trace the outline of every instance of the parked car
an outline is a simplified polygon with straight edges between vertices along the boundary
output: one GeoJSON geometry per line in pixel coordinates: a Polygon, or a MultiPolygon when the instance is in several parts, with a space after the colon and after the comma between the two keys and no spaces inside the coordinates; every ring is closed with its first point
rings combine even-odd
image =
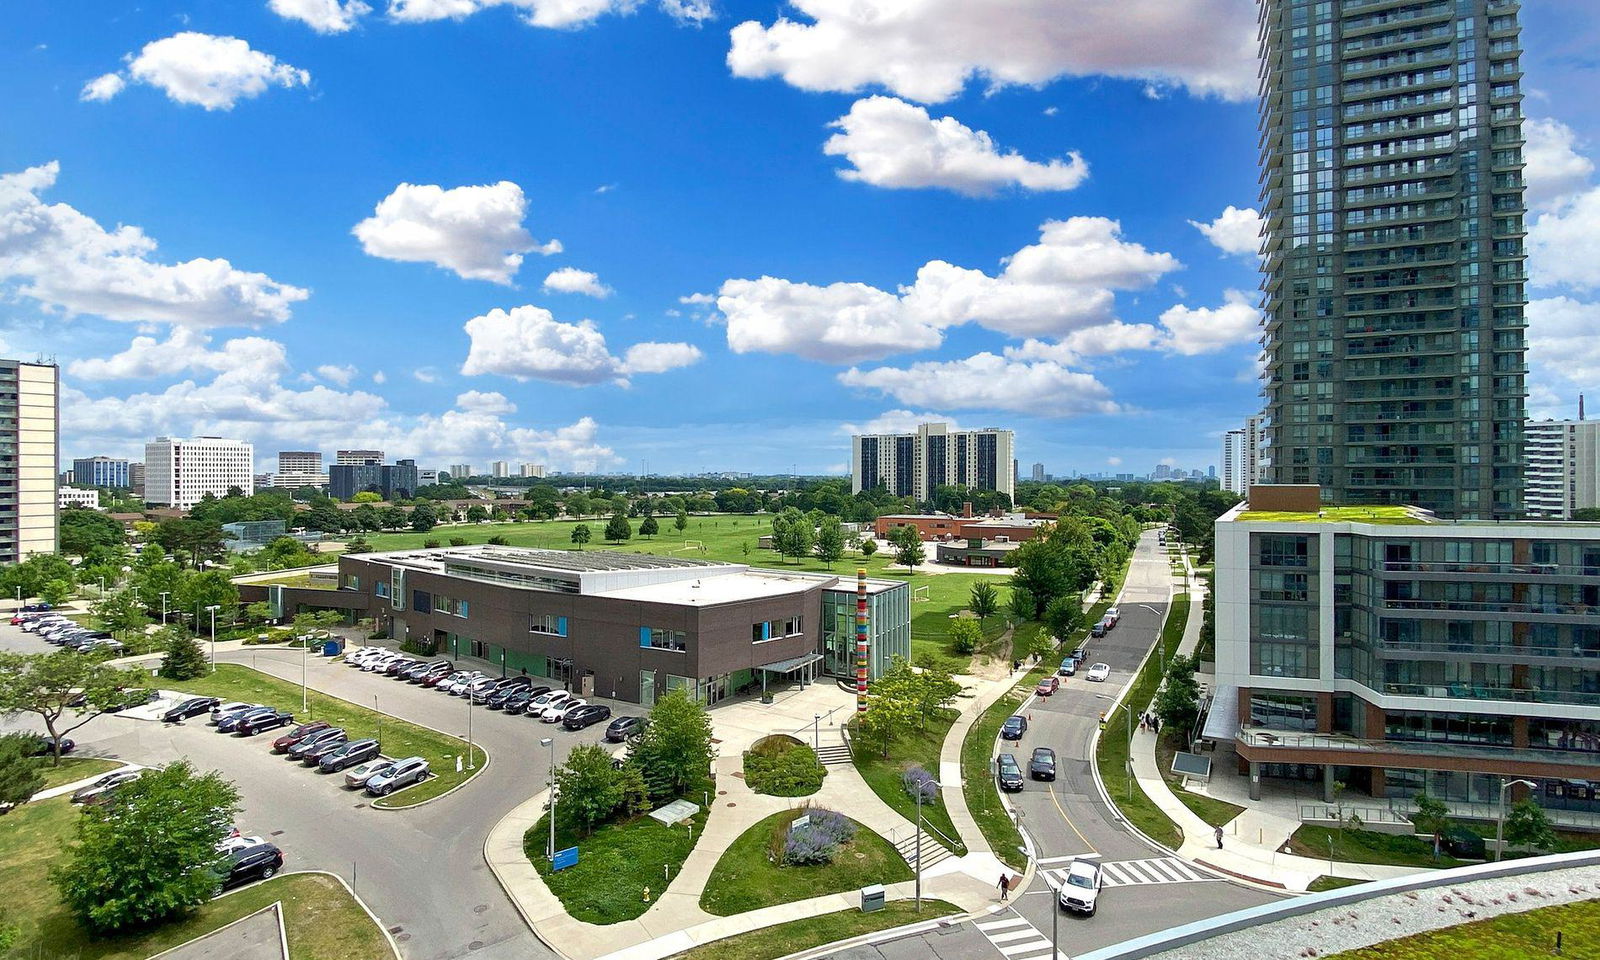
{"type": "Polygon", "coordinates": [[[53,603],[41,602],[26,604],[21,607],[21,611],[25,613],[46,612],[54,609],[53,603]]]}
{"type": "Polygon", "coordinates": [[[209,722],[213,725],[217,724],[222,717],[229,714],[257,708],[261,705],[251,703],[234,701],[221,703],[211,709],[209,722]]]}
{"type": "MultiPolygon", "coordinates": [[[[534,692],[534,688],[521,688],[505,694],[499,708],[508,715],[516,715],[524,712],[535,696],[539,695],[534,692]]],[[[491,698],[490,705],[491,710],[495,708],[494,700],[501,696],[497,694],[495,698],[491,698]]],[[[544,688],[545,693],[549,688],[544,688]]]]}
{"type": "Polygon", "coordinates": [[[1448,828],[1440,835],[1440,848],[1451,856],[1463,859],[1485,859],[1487,846],[1483,837],[1465,826],[1456,825],[1448,828]]]}
{"type": "Polygon", "coordinates": [[[613,719],[605,731],[604,738],[607,742],[619,743],[624,742],[627,738],[643,731],[648,722],[647,718],[640,716],[622,716],[613,719]]]}
{"type": "Polygon", "coordinates": [[[450,683],[446,691],[452,695],[463,695],[471,685],[485,676],[481,671],[471,671],[462,674],[458,679],[450,683]]]}
{"type": "Polygon", "coordinates": [[[243,736],[252,736],[258,733],[287,726],[294,722],[294,716],[291,712],[269,708],[268,710],[251,712],[241,718],[236,727],[236,732],[243,736]]]}
{"type": "Polygon", "coordinates": [[[402,658],[399,653],[386,652],[364,660],[362,667],[364,672],[383,672],[391,662],[402,658]]]}
{"type": "Polygon", "coordinates": [[[1002,753],[997,756],[997,776],[1000,789],[1004,791],[1013,792],[1021,791],[1024,786],[1024,778],[1015,756],[1009,753],[1002,753]]]}
{"type": "Polygon", "coordinates": [[[528,717],[541,720],[543,712],[553,706],[557,706],[573,698],[572,694],[564,690],[551,690],[534,698],[529,704],[525,712],[528,717]]]}
{"type": "Polygon", "coordinates": [[[138,778],[142,771],[116,771],[105,775],[74,792],[71,797],[71,802],[75,804],[95,805],[104,802],[110,798],[111,793],[119,787],[138,778]]]}
{"type": "Polygon", "coordinates": [[[1090,638],[1100,638],[1104,637],[1108,629],[1104,620],[1100,620],[1090,628],[1090,638]]]}
{"type": "Polygon", "coordinates": [[[331,724],[326,721],[312,721],[300,724],[275,739],[272,744],[273,751],[281,753],[285,752],[305,739],[318,733],[331,728],[331,724]]]}
{"type": "Polygon", "coordinates": [[[318,764],[321,773],[330,773],[340,771],[352,766],[377,758],[381,751],[379,741],[368,738],[344,743],[321,757],[318,764]]]}
{"type": "Polygon", "coordinates": [[[1108,621],[1111,628],[1116,627],[1120,621],[1120,608],[1113,606],[1106,611],[1103,617],[1104,620],[1108,621]]]}
{"type": "Polygon", "coordinates": [[[533,683],[531,679],[526,677],[515,677],[502,682],[488,695],[485,702],[489,709],[503,709],[508,699],[519,692],[532,689],[533,683]]]}
{"type": "Polygon", "coordinates": [[[1049,675],[1042,678],[1036,686],[1036,695],[1042,697],[1047,697],[1053,695],[1059,688],[1060,683],[1058,678],[1053,675],[1049,675]]]}
{"type": "Polygon", "coordinates": [[[428,764],[425,758],[414,756],[396,761],[392,766],[371,776],[367,781],[365,787],[367,794],[374,796],[384,796],[404,787],[419,783],[426,779],[428,772],[428,764]]]}
{"type": "Polygon", "coordinates": [[[1058,672],[1058,676],[1070,677],[1075,676],[1079,662],[1074,656],[1068,656],[1062,660],[1058,672]]]}
{"type": "MultiPolygon", "coordinates": [[[[28,756],[51,756],[54,752],[54,747],[58,738],[35,734],[32,739],[31,746],[28,750],[28,756]]],[[[76,744],[71,738],[60,738],[60,754],[65,755],[71,753],[75,748],[76,744]]]]}
{"type": "Polygon", "coordinates": [[[577,709],[587,705],[588,701],[581,698],[572,697],[558,704],[546,707],[540,717],[541,721],[545,723],[559,723],[565,720],[568,714],[577,709]]]}
{"type": "Polygon", "coordinates": [[[587,704],[568,711],[561,721],[565,729],[573,731],[583,729],[610,718],[612,712],[609,706],[594,704],[587,704]]]}
{"type": "Polygon", "coordinates": [[[219,888],[226,890],[252,881],[269,879],[281,869],[285,861],[282,851],[272,843],[264,843],[233,851],[224,865],[219,888]]]}
{"type": "Polygon", "coordinates": [[[230,835],[217,843],[216,848],[221,854],[230,854],[267,843],[263,837],[257,836],[243,836],[235,829],[230,835]]]}
{"type": "Polygon", "coordinates": [[[447,674],[453,671],[453,666],[450,661],[440,660],[442,661],[421,662],[406,671],[405,678],[408,682],[418,683],[428,675],[435,673],[447,674]]]}
{"type": "Polygon", "coordinates": [[[256,705],[250,709],[223,715],[218,721],[216,730],[220,733],[233,733],[238,731],[240,723],[248,718],[263,717],[277,712],[274,708],[260,705],[256,705]]]}
{"type": "Polygon", "coordinates": [[[331,732],[324,734],[308,745],[304,743],[295,748],[301,751],[299,759],[307,766],[317,767],[323,758],[340,748],[348,742],[348,736],[342,729],[335,732],[331,732]]]}
{"type": "Polygon", "coordinates": [[[1029,775],[1032,779],[1039,780],[1054,781],[1056,777],[1056,755],[1053,749],[1046,747],[1036,747],[1031,756],[1029,766],[1029,775]]]}
{"type": "Polygon", "coordinates": [[[341,744],[349,739],[343,728],[328,727],[304,738],[287,749],[286,753],[292,760],[300,760],[304,759],[306,752],[314,748],[320,743],[326,742],[335,745],[341,744]]]}
{"type": "Polygon", "coordinates": [[[1098,895],[1103,885],[1102,869],[1098,863],[1084,860],[1073,860],[1069,866],[1063,882],[1058,891],[1058,901],[1061,908],[1091,916],[1096,913],[1098,895]]]}
{"type": "Polygon", "coordinates": [[[1102,662],[1093,664],[1087,672],[1086,679],[1093,682],[1105,682],[1109,677],[1111,670],[1108,664],[1102,662]]]}
{"type": "Polygon", "coordinates": [[[1000,735],[1003,740],[1019,741],[1026,732],[1028,725],[1027,717],[1020,715],[1012,715],[1004,721],[1001,728],[1000,735]]]}
{"type": "Polygon", "coordinates": [[[499,682],[497,678],[486,676],[476,680],[467,687],[465,694],[474,704],[484,704],[493,692],[499,682]]]}
{"type": "Polygon", "coordinates": [[[423,665],[423,661],[409,657],[399,657],[388,662],[381,672],[387,676],[403,679],[406,670],[416,666],[423,665]]]}
{"type": "Polygon", "coordinates": [[[1073,659],[1077,660],[1080,665],[1087,660],[1087,656],[1089,651],[1089,646],[1087,642],[1083,642],[1077,647],[1071,655],[1073,659]]]}
{"type": "Polygon", "coordinates": [[[163,722],[172,723],[204,714],[209,714],[211,710],[222,703],[219,698],[211,697],[198,697],[184,700],[166,711],[161,718],[163,722]]]}
{"type": "Polygon", "coordinates": [[[427,674],[421,678],[420,683],[424,688],[446,689],[449,683],[452,683],[462,675],[459,671],[450,670],[427,674]]]}
{"type": "Polygon", "coordinates": [[[396,761],[389,759],[380,758],[371,760],[347,771],[344,778],[346,786],[352,788],[363,788],[371,777],[392,767],[396,761]]]}

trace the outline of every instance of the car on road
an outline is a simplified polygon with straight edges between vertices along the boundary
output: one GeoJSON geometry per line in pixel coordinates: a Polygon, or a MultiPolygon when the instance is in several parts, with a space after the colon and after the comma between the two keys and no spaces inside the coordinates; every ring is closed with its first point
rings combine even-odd
{"type": "Polygon", "coordinates": [[[1086,680],[1094,682],[1104,682],[1108,680],[1110,675],[1111,669],[1108,664],[1102,662],[1091,665],[1086,674],[1086,680]]]}
{"type": "Polygon", "coordinates": [[[326,756],[345,745],[349,741],[348,736],[342,729],[337,732],[324,735],[309,745],[303,744],[296,748],[301,751],[299,759],[307,766],[314,767],[319,766],[321,760],[326,756]]]}
{"type": "Polygon", "coordinates": [[[1020,715],[1011,715],[1003,722],[1000,732],[1001,740],[1020,741],[1027,729],[1028,723],[1026,716],[1020,715]]]}
{"type": "Polygon", "coordinates": [[[1101,638],[1105,636],[1108,630],[1106,623],[1103,618],[1091,627],[1090,634],[1090,638],[1101,638]]]}
{"type": "Polygon", "coordinates": [[[541,719],[543,712],[553,706],[557,706],[573,698],[570,692],[563,690],[551,690],[536,697],[530,702],[525,711],[528,717],[534,719],[541,719]]]}
{"type": "Polygon", "coordinates": [[[647,718],[640,716],[622,716],[613,719],[605,731],[604,738],[607,742],[619,743],[624,741],[629,737],[642,732],[648,722],[647,718]]]}
{"type": "Polygon", "coordinates": [[[371,776],[367,781],[365,787],[367,793],[372,796],[384,796],[404,787],[422,782],[428,775],[428,763],[423,757],[413,756],[396,761],[394,765],[371,776]]]}
{"type": "Polygon", "coordinates": [[[1113,606],[1106,611],[1103,617],[1104,620],[1109,621],[1109,626],[1113,628],[1117,626],[1120,621],[1120,608],[1113,606]]]}
{"type": "Polygon", "coordinates": [[[234,701],[221,703],[211,709],[209,722],[213,725],[217,724],[221,718],[227,715],[260,707],[262,705],[245,702],[234,701]]]}
{"type": "Polygon", "coordinates": [[[1022,791],[1025,782],[1019,765],[1014,755],[1009,753],[1000,753],[996,760],[998,782],[1001,790],[1009,792],[1022,791]]]}
{"type": "Polygon", "coordinates": [[[1069,655],[1062,660],[1058,672],[1058,676],[1070,677],[1075,676],[1079,662],[1075,657],[1069,655]]]}
{"type": "Polygon", "coordinates": [[[197,697],[183,700],[163,713],[161,718],[163,722],[172,723],[204,714],[209,714],[211,710],[222,703],[219,698],[211,697],[197,697]]]}
{"type": "Polygon", "coordinates": [[[347,787],[354,788],[363,788],[371,777],[392,767],[396,761],[388,759],[379,758],[371,760],[345,772],[344,780],[347,787]]]}
{"type": "Polygon", "coordinates": [[[333,773],[378,758],[381,751],[379,741],[369,738],[344,743],[320,758],[318,765],[321,773],[333,773]]]}
{"type": "Polygon", "coordinates": [[[106,774],[74,792],[71,797],[71,802],[77,804],[96,805],[109,799],[113,791],[127,783],[137,779],[142,772],[137,770],[123,770],[106,774]]]}
{"type": "MultiPolygon", "coordinates": [[[[52,755],[57,739],[49,736],[34,734],[30,743],[24,745],[28,756],[40,757],[52,755]]],[[[65,755],[71,753],[75,748],[76,744],[71,738],[60,738],[60,754],[65,755]]]]}
{"type": "Polygon", "coordinates": [[[545,723],[562,723],[571,712],[588,705],[588,700],[574,697],[558,704],[546,707],[540,717],[541,721],[545,723]]]}
{"type": "Polygon", "coordinates": [[[304,759],[306,752],[314,748],[320,743],[326,742],[335,745],[342,744],[349,739],[343,728],[329,727],[318,731],[302,739],[288,748],[286,752],[291,760],[300,760],[304,759]]]}
{"type": "Polygon", "coordinates": [[[236,732],[243,736],[252,736],[258,733],[287,726],[294,722],[294,715],[287,711],[270,708],[266,710],[252,712],[241,717],[236,726],[236,732]]]}
{"type": "Polygon", "coordinates": [[[1056,755],[1053,749],[1046,747],[1036,747],[1031,756],[1028,769],[1030,778],[1037,780],[1055,781],[1056,777],[1056,755]]]}
{"type": "Polygon", "coordinates": [[[285,861],[282,851],[270,842],[232,851],[220,871],[219,888],[225,890],[253,881],[269,879],[281,869],[285,861]]]}
{"type": "Polygon", "coordinates": [[[1077,660],[1080,665],[1087,660],[1087,656],[1089,651],[1089,646],[1087,642],[1083,642],[1072,653],[1072,658],[1077,660]]]}
{"type": "Polygon", "coordinates": [[[1035,695],[1041,697],[1047,697],[1052,695],[1059,689],[1060,683],[1058,677],[1053,675],[1049,675],[1042,678],[1036,686],[1035,695]]]}
{"type": "Polygon", "coordinates": [[[1103,875],[1100,865],[1091,861],[1073,860],[1069,866],[1058,892],[1058,902],[1061,908],[1091,916],[1096,912],[1098,895],[1103,885],[1103,875]]]}
{"type": "Polygon", "coordinates": [[[216,725],[218,733],[233,733],[238,731],[240,723],[251,718],[263,718],[277,712],[274,708],[261,705],[257,705],[249,709],[226,714],[220,717],[216,725]]]}
{"type": "Polygon", "coordinates": [[[313,721],[300,724],[275,739],[272,744],[273,751],[281,753],[285,752],[308,737],[331,728],[331,724],[326,721],[313,721]]]}
{"type": "Polygon", "coordinates": [[[595,724],[609,719],[612,711],[608,706],[596,704],[586,704],[568,711],[561,721],[565,729],[574,731],[586,728],[595,724]]]}

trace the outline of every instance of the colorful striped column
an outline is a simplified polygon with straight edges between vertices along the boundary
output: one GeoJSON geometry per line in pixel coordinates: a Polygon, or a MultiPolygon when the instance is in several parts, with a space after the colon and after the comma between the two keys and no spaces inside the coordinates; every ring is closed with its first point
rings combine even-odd
{"type": "Polygon", "coordinates": [[[866,573],[865,568],[858,568],[857,577],[856,650],[856,673],[857,707],[858,713],[866,712],[868,708],[868,658],[869,654],[868,607],[866,573]]]}

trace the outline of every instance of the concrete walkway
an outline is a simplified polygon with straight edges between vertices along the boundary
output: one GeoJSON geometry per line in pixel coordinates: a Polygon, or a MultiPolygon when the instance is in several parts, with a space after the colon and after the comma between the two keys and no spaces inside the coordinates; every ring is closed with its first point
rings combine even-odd
{"type": "Polygon", "coordinates": [[[109,770],[84,779],[38,792],[31,796],[28,802],[35,802],[75,792],[112,773],[118,773],[128,771],[138,771],[144,769],[140,764],[126,764],[113,770],[109,770]]]}
{"type": "MultiPolygon", "coordinates": [[[[1157,765],[1157,735],[1143,730],[1135,732],[1131,752],[1135,776],[1141,789],[1182,830],[1183,843],[1176,853],[1185,859],[1241,879],[1276,888],[1301,891],[1320,876],[1329,875],[1358,880],[1385,879],[1423,872],[1423,868],[1331,862],[1276,852],[1301,825],[1297,797],[1266,797],[1258,801],[1227,795],[1232,772],[1213,770],[1211,785],[1200,785],[1191,792],[1237,803],[1245,809],[1224,827],[1223,848],[1218,850],[1214,827],[1196,814],[1176,796],[1157,765]]],[[[1186,580],[1189,584],[1190,613],[1177,653],[1191,656],[1199,643],[1205,589],[1185,555],[1186,580]]]]}

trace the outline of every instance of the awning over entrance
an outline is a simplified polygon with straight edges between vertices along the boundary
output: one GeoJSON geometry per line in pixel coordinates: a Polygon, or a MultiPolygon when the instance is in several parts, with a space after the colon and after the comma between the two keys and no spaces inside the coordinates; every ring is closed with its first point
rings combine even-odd
{"type": "Polygon", "coordinates": [[[1216,741],[1228,741],[1233,739],[1240,729],[1238,713],[1238,688],[1231,686],[1218,686],[1215,690],[1205,718],[1202,736],[1206,739],[1216,741]]]}
{"type": "Polygon", "coordinates": [[[758,666],[757,669],[771,673],[785,674],[822,662],[823,654],[814,652],[784,660],[758,666]]]}

